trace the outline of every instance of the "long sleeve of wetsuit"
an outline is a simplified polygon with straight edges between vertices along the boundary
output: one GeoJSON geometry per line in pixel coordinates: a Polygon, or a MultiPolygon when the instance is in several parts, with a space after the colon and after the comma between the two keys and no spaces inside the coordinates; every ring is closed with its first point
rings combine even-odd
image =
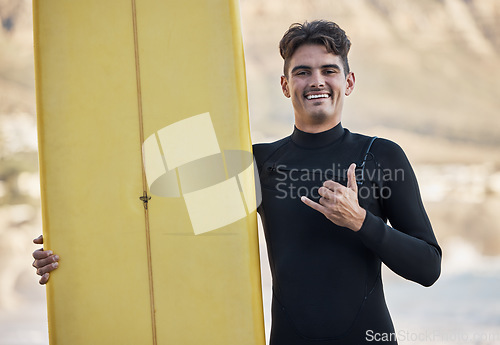
{"type": "Polygon", "coordinates": [[[410,163],[402,149],[396,144],[388,140],[379,139],[373,144],[372,151],[375,159],[381,166],[384,172],[383,211],[393,227],[388,225],[380,218],[367,211],[366,217],[361,228],[358,233],[364,244],[380,257],[381,261],[398,275],[426,286],[432,285],[439,278],[441,263],[441,252],[422,202],[416,178],[410,163]]]}

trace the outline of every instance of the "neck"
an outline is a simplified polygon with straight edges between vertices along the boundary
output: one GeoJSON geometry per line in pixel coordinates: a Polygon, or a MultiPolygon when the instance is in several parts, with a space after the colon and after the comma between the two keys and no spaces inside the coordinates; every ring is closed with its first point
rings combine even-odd
{"type": "Polygon", "coordinates": [[[318,133],[326,131],[336,126],[340,123],[340,119],[332,121],[325,122],[314,124],[316,123],[304,123],[296,120],[295,123],[295,127],[300,130],[307,133],[318,133]]]}
{"type": "Polygon", "coordinates": [[[291,140],[297,145],[304,148],[321,148],[327,146],[336,142],[346,133],[341,124],[340,123],[332,128],[320,133],[310,133],[304,132],[295,127],[293,132],[291,136],[291,140]]]}

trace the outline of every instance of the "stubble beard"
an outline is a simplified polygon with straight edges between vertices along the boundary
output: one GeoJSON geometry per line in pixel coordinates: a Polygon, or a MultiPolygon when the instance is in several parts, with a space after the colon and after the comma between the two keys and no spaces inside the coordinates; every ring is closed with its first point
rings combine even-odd
{"type": "Polygon", "coordinates": [[[323,123],[333,116],[331,115],[333,114],[329,114],[322,110],[317,110],[317,111],[310,112],[308,117],[312,124],[319,124],[323,123]]]}

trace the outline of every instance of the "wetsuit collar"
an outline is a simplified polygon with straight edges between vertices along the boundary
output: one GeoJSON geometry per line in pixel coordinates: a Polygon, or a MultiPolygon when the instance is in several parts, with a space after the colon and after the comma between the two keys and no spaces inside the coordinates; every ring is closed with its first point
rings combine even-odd
{"type": "Polygon", "coordinates": [[[341,138],[344,133],[344,130],[340,122],[339,124],[332,128],[323,132],[317,133],[308,133],[300,130],[294,126],[294,130],[291,136],[292,141],[296,144],[302,147],[311,148],[317,148],[326,146],[334,142],[338,139],[341,138]]]}

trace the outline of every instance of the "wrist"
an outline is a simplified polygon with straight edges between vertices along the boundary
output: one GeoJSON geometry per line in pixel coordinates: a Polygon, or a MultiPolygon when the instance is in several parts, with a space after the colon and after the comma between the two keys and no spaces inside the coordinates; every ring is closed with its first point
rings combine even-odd
{"type": "Polygon", "coordinates": [[[354,222],[351,228],[351,230],[355,231],[356,232],[360,230],[363,224],[366,217],[366,210],[360,207],[360,210],[357,217],[355,217],[354,222]]]}

